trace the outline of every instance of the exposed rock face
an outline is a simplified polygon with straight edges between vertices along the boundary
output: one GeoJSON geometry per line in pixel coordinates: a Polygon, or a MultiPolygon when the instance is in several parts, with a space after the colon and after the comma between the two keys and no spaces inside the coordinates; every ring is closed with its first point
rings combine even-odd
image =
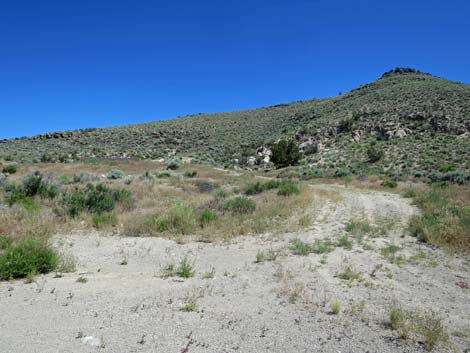
{"type": "Polygon", "coordinates": [[[268,164],[266,163],[270,163],[270,160],[272,156],[272,150],[269,148],[265,146],[262,146],[257,148],[256,153],[257,156],[262,158],[262,162],[268,164]]]}

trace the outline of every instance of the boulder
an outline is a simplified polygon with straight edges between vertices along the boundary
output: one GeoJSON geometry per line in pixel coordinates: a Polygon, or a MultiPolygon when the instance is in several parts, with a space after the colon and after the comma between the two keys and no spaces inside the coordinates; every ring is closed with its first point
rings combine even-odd
{"type": "Polygon", "coordinates": [[[248,156],[247,163],[249,165],[250,165],[254,166],[256,163],[256,157],[252,156],[250,156],[249,158],[248,156]]]}

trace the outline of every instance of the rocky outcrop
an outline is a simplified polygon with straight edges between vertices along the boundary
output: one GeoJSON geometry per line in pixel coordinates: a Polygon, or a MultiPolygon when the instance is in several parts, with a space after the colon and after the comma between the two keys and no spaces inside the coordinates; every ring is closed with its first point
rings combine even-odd
{"type": "Polygon", "coordinates": [[[269,148],[265,146],[259,146],[256,151],[256,155],[259,157],[261,157],[261,161],[264,163],[270,163],[270,162],[272,155],[272,150],[269,148]]]}
{"type": "Polygon", "coordinates": [[[399,67],[384,73],[381,77],[381,78],[393,76],[397,75],[410,74],[416,74],[427,75],[432,76],[428,73],[426,73],[413,68],[399,67]]]}

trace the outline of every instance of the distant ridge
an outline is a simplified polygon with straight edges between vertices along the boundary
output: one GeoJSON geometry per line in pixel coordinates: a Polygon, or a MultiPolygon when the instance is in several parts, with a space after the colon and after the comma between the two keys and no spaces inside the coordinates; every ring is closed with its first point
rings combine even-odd
{"type": "Polygon", "coordinates": [[[169,158],[188,157],[200,162],[224,165],[248,163],[266,167],[264,154],[271,144],[282,138],[295,139],[304,153],[303,165],[317,173],[332,175],[339,173],[360,173],[373,172],[400,175],[428,175],[442,170],[469,172],[470,134],[470,85],[437,77],[412,68],[398,67],[383,74],[378,80],[361,86],[337,97],[301,101],[249,110],[210,114],[197,114],[170,120],[124,126],[47,133],[28,138],[2,140],[0,144],[0,157],[10,160],[23,161],[65,161],[94,158],[169,158]],[[368,162],[367,149],[372,143],[385,154],[379,161],[372,163],[368,162]]]}

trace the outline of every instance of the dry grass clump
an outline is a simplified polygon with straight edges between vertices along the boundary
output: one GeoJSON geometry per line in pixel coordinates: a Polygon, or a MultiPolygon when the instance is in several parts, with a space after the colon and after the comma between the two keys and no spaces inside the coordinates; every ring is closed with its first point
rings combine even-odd
{"type": "Polygon", "coordinates": [[[447,345],[449,338],[441,318],[433,311],[428,312],[420,311],[405,311],[400,307],[395,305],[390,308],[389,315],[389,322],[392,329],[397,331],[402,339],[411,339],[416,341],[423,342],[426,350],[431,351],[436,347],[440,345],[447,345]]]}
{"type": "Polygon", "coordinates": [[[410,233],[422,241],[447,248],[453,251],[462,252],[468,252],[470,249],[470,186],[445,185],[432,187],[425,192],[416,193],[415,202],[422,211],[421,215],[413,217],[409,226],[410,233]]]}

